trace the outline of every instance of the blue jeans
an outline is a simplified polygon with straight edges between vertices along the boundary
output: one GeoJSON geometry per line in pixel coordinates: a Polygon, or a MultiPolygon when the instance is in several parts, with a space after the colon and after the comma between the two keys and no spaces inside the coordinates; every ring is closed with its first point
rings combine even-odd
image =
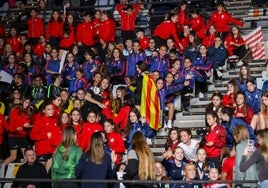
{"type": "Polygon", "coordinates": [[[268,180],[265,180],[261,182],[259,188],[268,188],[268,180]]]}

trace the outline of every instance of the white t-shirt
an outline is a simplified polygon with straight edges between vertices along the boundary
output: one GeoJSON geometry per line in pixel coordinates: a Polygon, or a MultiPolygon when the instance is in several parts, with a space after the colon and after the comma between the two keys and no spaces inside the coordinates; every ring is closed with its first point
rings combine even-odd
{"type": "Polygon", "coordinates": [[[191,140],[191,144],[189,146],[181,142],[177,145],[180,146],[182,149],[183,147],[184,152],[184,156],[189,160],[194,161],[196,160],[196,150],[197,152],[196,144],[200,141],[192,139],[191,140]]]}

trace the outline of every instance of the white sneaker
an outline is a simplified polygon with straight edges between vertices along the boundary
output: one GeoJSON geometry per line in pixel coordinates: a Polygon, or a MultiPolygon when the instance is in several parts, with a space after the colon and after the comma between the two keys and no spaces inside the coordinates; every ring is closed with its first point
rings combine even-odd
{"type": "Polygon", "coordinates": [[[235,55],[231,55],[233,56],[229,56],[228,59],[237,59],[239,57],[235,55]]]}
{"type": "Polygon", "coordinates": [[[243,63],[244,62],[240,61],[235,65],[240,66],[244,65],[243,64],[243,63]]]}
{"type": "Polygon", "coordinates": [[[152,140],[150,138],[146,138],[146,141],[148,145],[152,145],[152,140]]]}
{"type": "Polygon", "coordinates": [[[200,98],[204,98],[204,94],[200,92],[199,93],[198,97],[200,98]]]}
{"type": "Polygon", "coordinates": [[[170,121],[168,121],[167,126],[168,129],[171,129],[172,127],[172,122],[170,121]]]}
{"type": "Polygon", "coordinates": [[[217,75],[220,79],[223,75],[220,71],[217,71],[217,75]]]}

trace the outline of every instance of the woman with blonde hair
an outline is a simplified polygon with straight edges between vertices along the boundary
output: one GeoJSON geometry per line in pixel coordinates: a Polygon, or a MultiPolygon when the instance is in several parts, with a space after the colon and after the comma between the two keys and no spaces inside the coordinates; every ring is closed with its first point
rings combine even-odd
{"type": "MultiPolygon", "coordinates": [[[[124,180],[154,180],[155,178],[155,162],[153,154],[151,150],[147,144],[146,140],[144,136],[141,132],[137,132],[133,135],[132,142],[132,150],[130,150],[128,154],[128,158],[126,170],[126,174],[123,177],[124,180]]],[[[125,185],[129,188],[142,188],[153,187],[151,186],[153,185],[149,184],[136,183],[134,184],[125,185]]]]}
{"type": "MultiPolygon", "coordinates": [[[[235,165],[234,180],[257,180],[258,178],[257,176],[256,165],[253,165],[249,168],[246,171],[242,172],[239,170],[239,166],[242,158],[243,152],[246,147],[249,140],[249,134],[248,129],[246,126],[242,125],[237,125],[234,129],[233,133],[235,141],[236,141],[236,145],[235,150],[236,148],[235,165]]],[[[244,183],[242,184],[236,184],[235,188],[236,187],[247,187],[252,188],[257,187],[257,186],[256,182],[255,184],[244,183]]],[[[254,139],[253,142],[252,149],[255,150],[254,145],[254,139]]]]}
{"type": "MultiPolygon", "coordinates": [[[[52,179],[76,179],[75,173],[75,169],[82,154],[82,152],[81,148],[76,145],[77,141],[77,135],[74,127],[72,126],[67,126],[63,131],[63,138],[61,143],[58,147],[56,152],[53,156],[52,163],[52,179]]],[[[79,188],[79,185],[75,182],[59,182],[61,183],[56,183],[55,187],[60,188],[79,188]]]]}
{"type": "Polygon", "coordinates": [[[260,139],[259,140],[260,148],[254,151],[252,155],[249,154],[251,154],[249,151],[249,146],[248,144],[244,150],[242,158],[240,164],[240,170],[241,172],[245,172],[248,168],[255,164],[256,164],[256,166],[259,182],[260,188],[267,188],[268,186],[268,140],[268,129],[265,129],[258,135],[260,139]],[[248,160],[247,157],[247,156],[249,156],[248,160]]]}

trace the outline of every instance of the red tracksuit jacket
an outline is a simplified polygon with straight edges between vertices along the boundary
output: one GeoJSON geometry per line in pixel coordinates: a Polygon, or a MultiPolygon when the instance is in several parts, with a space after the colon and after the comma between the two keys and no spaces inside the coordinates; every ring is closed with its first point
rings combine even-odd
{"type": "Polygon", "coordinates": [[[80,23],[77,27],[76,32],[76,38],[77,42],[81,42],[85,45],[90,46],[94,45],[94,33],[95,33],[93,24],[89,22],[84,22],[80,23]]]}
{"type": "Polygon", "coordinates": [[[178,46],[179,42],[179,37],[178,39],[177,31],[175,23],[169,20],[165,21],[164,21],[158,25],[155,29],[153,33],[153,36],[156,36],[161,38],[165,40],[166,40],[170,37],[172,36],[175,41],[176,46],[178,46]]]}
{"type": "Polygon", "coordinates": [[[63,37],[61,38],[60,43],[60,47],[63,48],[68,48],[72,46],[74,43],[75,45],[76,40],[75,42],[75,29],[73,25],[69,25],[70,33],[68,34],[69,36],[65,38],[63,37]]]}
{"type": "Polygon", "coordinates": [[[207,142],[211,142],[215,143],[211,146],[204,145],[204,148],[207,154],[207,157],[219,157],[221,154],[221,150],[225,145],[226,147],[226,132],[225,128],[220,125],[216,125],[216,127],[214,127],[214,129],[209,130],[207,134],[205,136],[205,140],[207,144],[207,142]]]}
{"type": "Polygon", "coordinates": [[[120,133],[116,132],[110,132],[112,133],[108,133],[107,136],[108,140],[107,140],[109,148],[112,150],[114,150],[117,155],[116,164],[120,164],[121,162],[121,156],[124,152],[126,148],[125,147],[124,141],[122,135],[120,133]]]}
{"type": "Polygon", "coordinates": [[[220,13],[216,11],[212,14],[206,27],[206,31],[209,27],[209,26],[214,24],[217,29],[218,32],[229,32],[229,23],[233,23],[234,25],[243,26],[244,23],[234,18],[228,13],[224,11],[220,13]]]}
{"type": "Polygon", "coordinates": [[[38,38],[41,36],[39,35],[44,35],[44,27],[43,22],[41,18],[36,16],[37,17],[32,18],[28,18],[27,22],[28,34],[28,38],[38,38]]]}
{"type": "Polygon", "coordinates": [[[52,35],[52,37],[56,37],[58,38],[62,37],[63,23],[64,22],[59,22],[55,20],[51,21],[49,21],[46,28],[46,37],[47,41],[52,35]]]}
{"type": "Polygon", "coordinates": [[[53,153],[58,145],[60,144],[62,137],[60,126],[57,125],[57,119],[53,118],[54,117],[49,117],[45,115],[40,115],[34,124],[34,125],[30,134],[30,137],[35,143],[36,154],[39,156],[40,155],[49,154],[53,154],[53,153]],[[47,134],[51,132],[51,138],[48,138],[47,134]]]}
{"type": "Polygon", "coordinates": [[[204,18],[199,15],[195,18],[192,18],[189,22],[189,24],[193,31],[195,31],[198,37],[202,39],[203,37],[204,39],[205,33],[204,35],[205,27],[205,23],[204,18]]]}
{"type": "Polygon", "coordinates": [[[78,144],[81,148],[84,151],[82,152],[86,152],[89,148],[90,146],[90,142],[92,134],[95,132],[103,131],[103,126],[101,124],[95,123],[91,123],[87,122],[83,124],[82,129],[79,140],[78,139],[78,144]]]}
{"type": "Polygon", "coordinates": [[[20,36],[12,36],[8,38],[7,38],[6,42],[12,46],[14,52],[19,53],[20,53],[21,49],[21,45],[20,36]]]}
{"type": "Polygon", "coordinates": [[[98,33],[99,35],[99,39],[102,39],[106,44],[110,41],[115,41],[116,26],[115,21],[109,18],[107,20],[100,22],[100,25],[98,29],[99,33],[98,33]]]}
{"type": "Polygon", "coordinates": [[[16,108],[12,109],[9,117],[10,117],[8,129],[8,136],[11,137],[26,137],[27,133],[26,129],[24,128],[24,124],[27,123],[29,123],[30,125],[31,120],[30,116],[28,119],[26,113],[24,112],[21,114],[19,114],[19,109],[18,107],[14,107],[16,108]],[[24,129],[22,130],[17,130],[18,127],[22,127],[24,129]]]}
{"type": "Polygon", "coordinates": [[[229,44],[232,42],[236,43],[234,44],[238,44],[242,45],[246,43],[245,42],[243,38],[242,37],[236,38],[235,39],[232,35],[228,35],[226,38],[224,43],[229,55],[230,56],[234,55],[233,52],[234,50],[238,48],[239,47],[229,44]]]}
{"type": "Polygon", "coordinates": [[[122,4],[118,4],[117,3],[116,8],[121,17],[121,30],[124,31],[131,31],[135,30],[135,25],[136,17],[139,11],[140,7],[140,5],[136,4],[133,5],[133,10],[131,14],[129,14],[125,11],[122,9],[126,8],[126,5],[122,4]]]}
{"type": "Polygon", "coordinates": [[[117,116],[113,118],[113,122],[121,129],[119,130],[124,130],[127,124],[129,116],[130,110],[131,112],[131,107],[129,106],[124,106],[122,107],[121,107],[119,111],[117,116]]]}

